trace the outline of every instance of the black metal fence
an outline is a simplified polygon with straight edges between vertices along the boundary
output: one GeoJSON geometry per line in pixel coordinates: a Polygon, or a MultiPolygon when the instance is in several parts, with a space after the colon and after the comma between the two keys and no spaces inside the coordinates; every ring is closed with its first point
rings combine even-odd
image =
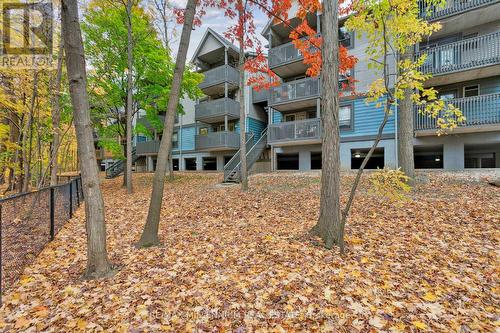
{"type": "Polygon", "coordinates": [[[81,178],[79,177],[60,185],[44,188],[39,191],[19,194],[0,200],[0,305],[2,293],[9,289],[20,276],[26,266],[32,263],[48,242],[50,242],[66,222],[72,217],[73,213],[83,200],[83,195],[81,178]]]}

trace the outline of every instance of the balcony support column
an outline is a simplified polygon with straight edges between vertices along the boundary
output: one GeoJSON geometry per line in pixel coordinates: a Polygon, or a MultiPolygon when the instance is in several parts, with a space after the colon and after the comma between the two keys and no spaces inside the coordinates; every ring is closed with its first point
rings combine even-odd
{"type": "Polygon", "coordinates": [[[319,11],[316,13],[317,27],[317,33],[321,33],[321,21],[320,17],[321,13],[319,11]]]}
{"type": "Polygon", "coordinates": [[[316,101],[316,118],[320,119],[321,115],[321,102],[319,97],[316,101]]]}
{"type": "Polygon", "coordinates": [[[225,47],[224,52],[225,65],[228,65],[228,49],[226,48],[225,47]]]}
{"type": "Polygon", "coordinates": [[[226,127],[224,127],[226,132],[228,132],[228,117],[227,113],[224,117],[224,126],[226,127]]]}
{"type": "MultiPolygon", "coordinates": [[[[465,165],[464,160],[464,142],[454,142],[451,140],[447,140],[443,147],[443,165],[445,170],[463,170],[465,165]]],[[[453,139],[452,137],[448,139],[453,139]]]]}
{"type": "Polygon", "coordinates": [[[311,169],[311,152],[309,151],[299,151],[299,170],[304,171],[312,170],[311,169]]]}

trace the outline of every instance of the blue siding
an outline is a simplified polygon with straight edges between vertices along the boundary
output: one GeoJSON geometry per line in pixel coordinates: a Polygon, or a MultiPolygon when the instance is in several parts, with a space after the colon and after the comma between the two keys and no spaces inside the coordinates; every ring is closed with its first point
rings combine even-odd
{"type": "Polygon", "coordinates": [[[282,122],[282,118],[283,118],[281,113],[275,110],[273,112],[273,118],[272,120],[273,124],[279,123],[282,122]]]}
{"type": "Polygon", "coordinates": [[[247,128],[247,132],[253,132],[254,134],[254,140],[258,140],[260,137],[262,132],[266,127],[266,123],[262,121],[249,117],[248,116],[246,124],[247,128]]]}
{"type": "MultiPolygon", "coordinates": [[[[185,128],[179,129],[179,140],[182,140],[178,143],[183,145],[179,148],[182,148],[182,150],[194,150],[195,148],[195,141],[196,127],[187,127],[185,128]]],[[[177,151],[180,149],[176,149],[172,151],[177,151]]]]}
{"type": "MultiPolygon", "coordinates": [[[[379,127],[383,120],[384,116],[384,111],[383,104],[386,100],[381,98],[380,103],[383,105],[377,108],[376,103],[366,103],[365,98],[361,98],[353,101],[354,107],[353,115],[354,119],[352,129],[344,130],[341,131],[341,136],[344,137],[369,136],[376,135],[379,127]]],[[[384,134],[390,134],[395,132],[394,115],[391,115],[389,121],[386,125],[384,130],[384,134]]],[[[342,101],[342,103],[349,103],[346,101],[342,101]]]]}

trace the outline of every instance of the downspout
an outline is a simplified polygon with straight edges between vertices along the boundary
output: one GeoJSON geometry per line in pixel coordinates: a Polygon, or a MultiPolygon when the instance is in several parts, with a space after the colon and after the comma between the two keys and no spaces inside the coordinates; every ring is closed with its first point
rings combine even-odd
{"type": "Polygon", "coordinates": [[[183,119],[183,115],[181,114],[179,118],[179,129],[178,133],[179,147],[179,160],[178,165],[179,171],[183,171],[181,170],[182,162],[182,141],[183,119]]]}

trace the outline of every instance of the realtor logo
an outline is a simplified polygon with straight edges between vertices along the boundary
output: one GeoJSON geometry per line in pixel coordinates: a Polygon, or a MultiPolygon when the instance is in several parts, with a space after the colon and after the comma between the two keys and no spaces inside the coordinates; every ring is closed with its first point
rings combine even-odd
{"type": "Polygon", "coordinates": [[[47,55],[52,54],[53,40],[53,7],[51,2],[40,2],[36,3],[4,3],[2,7],[3,25],[2,34],[3,36],[2,55],[19,55],[23,54],[40,55],[47,55]]]}

